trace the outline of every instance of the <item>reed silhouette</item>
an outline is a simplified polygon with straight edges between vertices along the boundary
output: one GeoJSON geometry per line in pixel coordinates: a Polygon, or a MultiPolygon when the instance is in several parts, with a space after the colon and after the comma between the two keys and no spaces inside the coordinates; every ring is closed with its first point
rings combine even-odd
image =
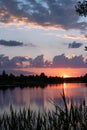
{"type": "Polygon", "coordinates": [[[70,107],[68,107],[67,102],[66,95],[65,97],[64,89],[61,95],[61,96],[63,100],[64,106],[62,109],[57,103],[56,105],[54,101],[53,104],[55,106],[55,110],[54,111],[50,111],[46,112],[47,111],[40,112],[39,110],[37,114],[36,112],[31,110],[30,108],[26,109],[25,108],[21,110],[21,109],[18,111],[14,110],[13,106],[11,104],[10,109],[10,114],[7,114],[5,111],[5,114],[1,115],[0,116],[0,130],[73,130],[87,130],[87,107],[85,101],[77,105],[74,105],[74,103],[71,99],[71,103],[70,107]]]}

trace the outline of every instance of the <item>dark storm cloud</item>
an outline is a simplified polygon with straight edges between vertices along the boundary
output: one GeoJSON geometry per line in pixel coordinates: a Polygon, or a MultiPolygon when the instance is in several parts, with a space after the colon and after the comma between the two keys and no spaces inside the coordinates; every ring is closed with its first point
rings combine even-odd
{"type": "Polygon", "coordinates": [[[44,65],[44,55],[39,55],[41,56],[37,56],[34,60],[33,58],[32,66],[35,67],[43,67],[44,65]]]}
{"type": "Polygon", "coordinates": [[[70,58],[68,58],[63,54],[61,55],[56,56],[53,58],[53,62],[52,66],[55,67],[64,67],[77,68],[87,68],[87,61],[84,61],[84,59],[82,55],[78,56],[75,56],[69,59],[70,58]]]}
{"type": "Polygon", "coordinates": [[[32,60],[32,67],[50,67],[51,66],[51,62],[45,59],[45,57],[42,53],[42,55],[40,55],[36,57],[33,59],[32,60]]]}
{"type": "Polygon", "coordinates": [[[18,41],[12,41],[0,40],[0,45],[5,46],[13,47],[16,46],[23,46],[23,43],[18,41]]]}
{"type": "Polygon", "coordinates": [[[69,43],[68,48],[80,48],[83,44],[82,43],[78,43],[74,41],[73,43],[69,43]]]}
{"type": "Polygon", "coordinates": [[[0,68],[16,68],[27,67],[28,66],[29,68],[29,64],[28,64],[31,60],[31,58],[26,59],[28,58],[21,56],[16,56],[11,59],[7,56],[3,55],[0,55],[0,68]]]}
{"type": "Polygon", "coordinates": [[[0,45],[3,46],[12,47],[21,46],[25,46],[34,47],[38,47],[32,43],[24,44],[23,42],[15,41],[9,40],[11,41],[1,40],[0,41],[0,45]]]}
{"type": "Polygon", "coordinates": [[[75,10],[76,0],[7,0],[9,1],[4,0],[0,0],[0,22],[3,23],[11,23],[15,21],[31,23],[34,23],[36,25],[50,27],[60,27],[65,29],[78,28],[84,29],[86,27],[86,23],[85,22],[83,23],[78,23],[79,17],[75,10]],[[84,26],[82,25],[84,24],[84,26]]]}
{"type": "Polygon", "coordinates": [[[1,69],[6,68],[10,69],[13,68],[27,68],[31,67],[29,68],[33,67],[37,68],[40,67],[38,68],[42,67],[41,68],[47,67],[45,68],[49,67],[52,68],[50,67],[55,68],[62,68],[66,67],[69,68],[67,67],[74,68],[87,68],[87,60],[84,61],[84,59],[82,55],[78,56],[75,56],[71,58],[66,57],[63,53],[62,55],[54,56],[53,60],[52,61],[52,62],[49,61],[44,58],[44,55],[40,55],[34,58],[34,59],[29,57],[29,58],[21,56],[17,56],[12,58],[13,59],[9,59],[9,57],[4,55],[0,55],[0,67],[1,69]]]}

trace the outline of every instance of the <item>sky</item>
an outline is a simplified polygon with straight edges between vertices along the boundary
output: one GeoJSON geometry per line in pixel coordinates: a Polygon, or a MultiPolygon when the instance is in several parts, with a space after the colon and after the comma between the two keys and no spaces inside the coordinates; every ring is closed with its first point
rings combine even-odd
{"type": "Polygon", "coordinates": [[[0,73],[4,69],[11,72],[17,73],[22,72],[26,74],[35,74],[39,73],[44,72],[48,75],[65,76],[75,76],[84,75],[87,71],[87,53],[84,49],[85,46],[87,46],[87,18],[82,17],[77,14],[75,10],[75,7],[77,3],[77,0],[0,0],[0,73]]]}

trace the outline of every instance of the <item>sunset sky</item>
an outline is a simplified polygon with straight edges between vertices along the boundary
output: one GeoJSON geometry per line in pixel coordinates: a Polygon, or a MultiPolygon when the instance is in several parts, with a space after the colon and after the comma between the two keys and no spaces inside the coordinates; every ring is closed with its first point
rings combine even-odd
{"type": "Polygon", "coordinates": [[[14,69],[18,70],[16,73],[24,71],[31,74],[37,73],[44,72],[48,75],[70,76],[77,76],[84,75],[87,71],[87,52],[83,50],[86,45],[87,47],[87,18],[82,17],[78,15],[75,11],[75,6],[77,2],[77,0],[0,0],[0,71],[1,73],[4,68],[8,71],[13,72],[14,69]]]}

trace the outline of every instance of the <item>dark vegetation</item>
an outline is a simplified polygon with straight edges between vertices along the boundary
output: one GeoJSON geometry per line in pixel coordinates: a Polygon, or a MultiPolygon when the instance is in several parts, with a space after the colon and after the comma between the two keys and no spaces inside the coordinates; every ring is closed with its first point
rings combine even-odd
{"type": "Polygon", "coordinates": [[[51,101],[55,107],[55,109],[54,111],[50,111],[46,112],[47,111],[41,112],[40,111],[37,113],[33,111],[29,108],[30,109],[25,109],[25,107],[22,111],[20,108],[19,112],[15,111],[14,110],[12,106],[10,106],[10,114],[8,114],[6,113],[0,116],[0,130],[87,130],[87,107],[84,100],[81,104],[74,105],[74,103],[72,100],[70,107],[68,107],[66,98],[63,89],[63,93],[61,95],[63,100],[64,106],[64,108],[62,108],[57,104],[54,103],[56,102],[51,101]]]}
{"type": "Polygon", "coordinates": [[[85,16],[86,18],[87,14],[87,0],[82,0],[84,1],[78,1],[76,7],[76,12],[81,16],[85,16]]]}
{"type": "Polygon", "coordinates": [[[12,74],[9,75],[7,74],[6,73],[4,70],[0,76],[0,89],[4,89],[18,87],[16,86],[21,87],[40,87],[44,88],[44,87],[48,85],[46,84],[57,84],[66,82],[67,83],[87,83],[87,73],[85,76],[79,77],[71,77],[67,78],[59,77],[55,76],[57,77],[51,77],[53,76],[48,77],[43,73],[42,73],[39,75],[33,75],[25,76],[21,74],[20,76],[16,76],[12,74]]]}
{"type": "MultiPolygon", "coordinates": [[[[87,0],[81,0],[83,1],[78,1],[76,7],[76,12],[80,15],[78,16],[82,16],[87,17],[87,0]]],[[[87,46],[85,46],[85,51],[87,51],[87,46]]]]}

